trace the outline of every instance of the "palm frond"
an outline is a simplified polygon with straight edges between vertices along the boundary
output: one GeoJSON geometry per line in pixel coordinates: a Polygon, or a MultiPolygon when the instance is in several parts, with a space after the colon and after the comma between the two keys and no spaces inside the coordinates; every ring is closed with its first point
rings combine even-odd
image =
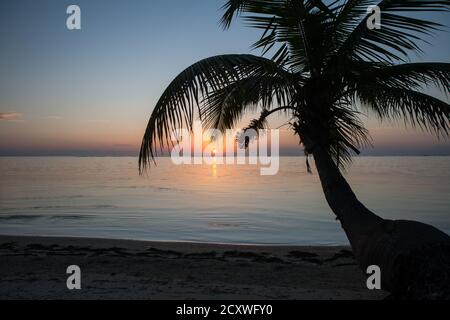
{"type": "Polygon", "coordinates": [[[146,168],[150,159],[154,158],[157,153],[157,144],[164,149],[164,143],[170,141],[170,134],[172,130],[185,127],[191,129],[196,111],[201,118],[200,103],[212,92],[217,91],[253,74],[264,75],[279,71],[280,67],[274,62],[268,59],[252,55],[243,54],[243,55],[232,54],[211,57],[202,60],[189,67],[179,74],[168,86],[157,103],[151,115],[142,141],[139,159],[139,166],[141,170],[146,168]]]}
{"type": "Polygon", "coordinates": [[[374,66],[365,70],[362,74],[368,79],[372,79],[376,82],[391,86],[402,87],[412,89],[419,89],[428,86],[434,86],[440,89],[443,93],[447,94],[450,93],[450,63],[436,63],[412,63],[384,66],[374,66]]]}
{"type": "Polygon", "coordinates": [[[392,120],[396,122],[402,121],[407,125],[421,129],[428,132],[434,133],[438,136],[448,137],[450,126],[450,105],[442,100],[420,92],[408,89],[395,87],[391,87],[384,85],[370,85],[364,84],[357,87],[356,95],[364,105],[374,110],[381,120],[392,120]]]}
{"type": "Polygon", "coordinates": [[[255,111],[258,107],[269,110],[275,106],[288,105],[295,93],[295,87],[301,84],[301,78],[295,76],[281,69],[278,72],[270,74],[259,74],[255,73],[251,76],[239,80],[219,90],[212,91],[206,98],[201,111],[204,122],[206,126],[223,130],[234,127],[245,111],[255,111]]]}
{"type": "Polygon", "coordinates": [[[263,55],[275,47],[278,53],[284,52],[284,56],[289,56],[289,59],[284,59],[285,63],[292,71],[299,72],[299,71],[306,72],[311,71],[316,72],[321,68],[320,63],[323,50],[320,50],[325,43],[323,39],[326,32],[322,32],[326,25],[330,22],[333,15],[333,8],[326,9],[322,1],[273,0],[229,0],[224,7],[225,13],[221,20],[224,27],[228,27],[235,16],[240,16],[251,27],[262,30],[262,35],[260,39],[253,44],[253,48],[257,48],[262,50],[263,55]]]}
{"type": "Polygon", "coordinates": [[[421,52],[420,43],[423,35],[430,35],[435,31],[443,27],[442,24],[423,19],[408,17],[403,13],[420,12],[448,12],[450,7],[450,0],[437,1],[427,0],[385,0],[381,1],[356,0],[348,2],[336,20],[337,29],[335,30],[334,45],[337,50],[333,58],[350,58],[358,60],[381,62],[386,61],[404,61],[410,51],[421,52]],[[368,30],[366,23],[371,14],[362,12],[370,5],[378,5],[381,11],[382,28],[377,30],[368,30]]]}
{"type": "Polygon", "coordinates": [[[372,145],[370,134],[360,119],[359,114],[353,107],[345,104],[338,105],[332,109],[333,118],[329,126],[329,149],[331,155],[338,167],[343,168],[349,164],[350,164],[353,154],[359,155],[361,149],[372,145]]]}

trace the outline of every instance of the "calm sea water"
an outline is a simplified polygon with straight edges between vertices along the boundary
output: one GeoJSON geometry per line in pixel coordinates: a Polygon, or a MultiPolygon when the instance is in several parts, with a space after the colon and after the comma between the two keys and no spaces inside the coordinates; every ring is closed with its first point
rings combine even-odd
{"type": "MultiPolygon", "coordinates": [[[[38,157],[34,158],[0,158],[0,234],[17,235],[45,235],[101,237],[131,239],[233,243],[328,245],[347,244],[347,240],[326,203],[316,174],[306,174],[305,159],[301,157],[281,157],[280,172],[274,176],[261,176],[258,167],[250,165],[218,166],[174,166],[168,158],[159,159],[157,167],[152,169],[147,177],[138,176],[136,158],[51,158],[38,157]]],[[[391,218],[414,219],[429,223],[450,234],[450,157],[366,157],[356,159],[346,175],[360,199],[370,208],[384,217],[391,218]]]]}

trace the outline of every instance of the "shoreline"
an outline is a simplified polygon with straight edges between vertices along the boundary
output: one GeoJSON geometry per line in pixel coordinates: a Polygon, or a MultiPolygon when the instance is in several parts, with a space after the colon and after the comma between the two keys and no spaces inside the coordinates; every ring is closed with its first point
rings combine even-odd
{"type": "Polygon", "coordinates": [[[387,296],[386,292],[368,290],[365,286],[365,277],[356,264],[348,246],[301,246],[216,244],[184,242],[163,242],[90,238],[16,236],[0,236],[0,299],[226,299],[254,299],[267,300],[290,299],[382,299],[387,296]],[[82,290],[68,290],[66,286],[67,277],[66,270],[69,265],[78,265],[81,270],[82,290]]]}
{"type": "Polygon", "coordinates": [[[42,239],[46,241],[45,239],[59,239],[66,241],[71,239],[95,241],[97,240],[104,241],[133,242],[137,243],[158,244],[164,245],[167,244],[181,244],[213,246],[225,246],[248,247],[269,247],[302,248],[314,247],[321,248],[348,248],[351,246],[344,244],[299,244],[277,243],[255,243],[211,242],[187,240],[149,240],[143,239],[99,237],[76,235],[72,235],[64,236],[43,234],[35,235],[19,235],[21,236],[0,233],[0,240],[3,238],[25,238],[42,239]]]}

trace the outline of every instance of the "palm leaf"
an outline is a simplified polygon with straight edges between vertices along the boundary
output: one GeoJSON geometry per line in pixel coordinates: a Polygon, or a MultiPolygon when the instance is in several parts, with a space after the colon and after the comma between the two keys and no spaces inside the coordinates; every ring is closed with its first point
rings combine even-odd
{"type": "Polygon", "coordinates": [[[264,75],[256,74],[236,81],[224,88],[211,92],[202,107],[202,114],[204,122],[207,127],[211,127],[223,130],[234,127],[237,122],[246,110],[254,111],[259,107],[265,110],[269,110],[275,106],[289,105],[292,101],[295,91],[296,86],[300,85],[302,79],[286,72],[280,69],[277,73],[264,75]]]}
{"type": "Polygon", "coordinates": [[[165,142],[170,141],[170,134],[172,130],[185,127],[192,129],[192,124],[196,113],[201,117],[200,103],[213,91],[217,91],[253,74],[270,74],[280,70],[279,66],[271,60],[251,55],[222,55],[204,59],[192,65],[179,74],[168,86],[157,103],[151,115],[142,141],[139,159],[139,166],[141,170],[147,166],[149,160],[154,158],[157,153],[157,144],[162,150],[165,142]]]}
{"type": "Polygon", "coordinates": [[[365,84],[358,86],[356,93],[361,102],[376,112],[381,120],[394,120],[395,122],[402,121],[407,125],[414,127],[418,127],[422,130],[435,133],[439,136],[448,136],[450,125],[450,105],[439,99],[423,93],[408,89],[381,85],[365,84]]]}
{"type": "Polygon", "coordinates": [[[334,57],[342,58],[346,58],[350,57],[357,60],[361,60],[381,62],[386,60],[393,61],[406,59],[408,52],[412,51],[421,52],[418,42],[421,41],[421,35],[429,35],[443,26],[441,24],[422,19],[408,17],[404,15],[400,15],[395,13],[414,12],[432,12],[441,11],[448,12],[450,7],[450,0],[439,1],[423,0],[396,0],[370,1],[363,0],[361,1],[348,1],[342,15],[336,20],[339,27],[336,32],[335,42],[340,43],[335,45],[338,49],[334,57]],[[361,19],[361,12],[363,8],[368,6],[369,4],[378,5],[381,11],[381,17],[382,25],[381,29],[375,30],[369,30],[367,27],[367,21],[371,14],[365,14],[361,19]]]}

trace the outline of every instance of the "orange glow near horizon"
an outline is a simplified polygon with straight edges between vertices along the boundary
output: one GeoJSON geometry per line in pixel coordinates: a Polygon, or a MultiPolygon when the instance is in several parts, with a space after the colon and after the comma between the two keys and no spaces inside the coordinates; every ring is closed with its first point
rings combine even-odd
{"type": "MultiPolygon", "coordinates": [[[[96,151],[107,153],[113,153],[137,154],[145,127],[147,121],[125,120],[86,120],[25,118],[20,121],[0,121],[0,134],[2,138],[0,142],[0,150],[34,150],[37,154],[41,150],[50,150],[56,154],[61,150],[72,150],[76,152],[80,150],[91,150],[94,155],[96,151]]],[[[448,140],[438,141],[433,135],[416,131],[382,125],[374,121],[370,121],[366,124],[372,135],[375,148],[386,148],[390,150],[427,147],[434,146],[440,146],[444,149],[450,150],[450,144],[448,140]]],[[[302,154],[298,138],[288,128],[282,128],[280,132],[280,151],[289,150],[298,154],[302,154]]],[[[224,140],[222,148],[218,142],[204,139],[202,144],[203,150],[209,151],[211,155],[220,155],[225,153],[226,145],[224,140]]],[[[246,126],[244,120],[241,127],[246,126]]]]}

